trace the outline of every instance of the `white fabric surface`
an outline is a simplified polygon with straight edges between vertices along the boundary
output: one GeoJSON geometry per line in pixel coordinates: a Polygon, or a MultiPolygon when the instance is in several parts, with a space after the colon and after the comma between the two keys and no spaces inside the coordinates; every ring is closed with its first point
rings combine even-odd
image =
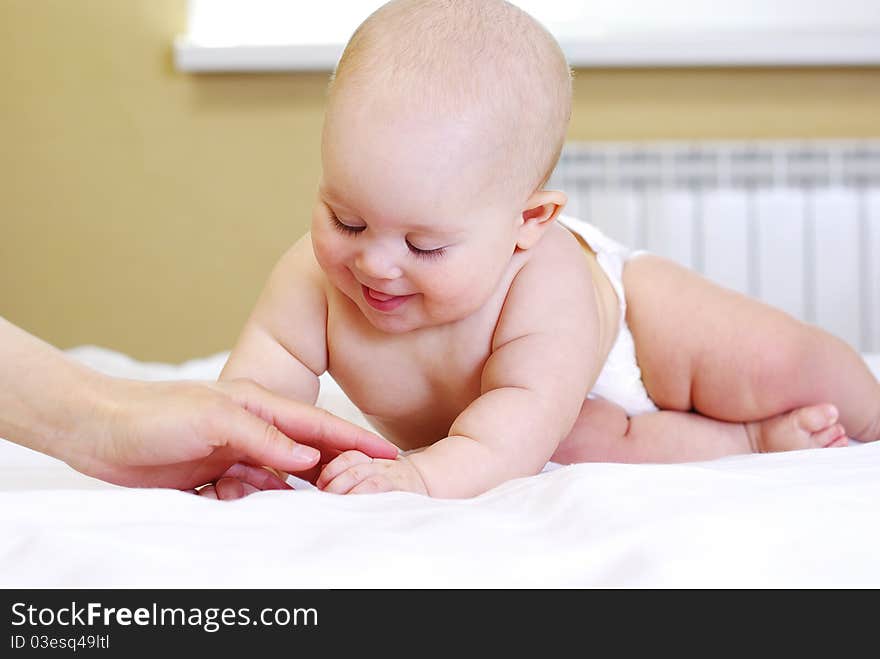
{"type": "MultiPolygon", "coordinates": [[[[118,488],[79,475],[59,462],[0,440],[0,586],[13,587],[661,587],[880,587],[878,512],[880,508],[880,443],[837,449],[732,457],[710,462],[670,465],[581,464],[510,482],[471,500],[443,501],[402,493],[345,497],[312,490],[259,493],[235,502],[217,502],[174,491],[118,488]]],[[[215,378],[222,366],[225,354],[180,365],[142,364],[106,350],[86,346],[71,352],[78,358],[106,372],[137,378],[215,378]]],[[[325,377],[319,403],[346,418],[363,421],[336,385],[325,377]]],[[[880,373],[880,354],[868,358],[875,373],[880,373]]]]}

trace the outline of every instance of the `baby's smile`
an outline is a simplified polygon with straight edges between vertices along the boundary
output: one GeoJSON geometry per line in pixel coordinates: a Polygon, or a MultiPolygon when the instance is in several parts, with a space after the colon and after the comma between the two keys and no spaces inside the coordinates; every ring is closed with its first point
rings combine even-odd
{"type": "Polygon", "coordinates": [[[404,295],[399,296],[386,294],[366,286],[362,284],[362,290],[364,298],[371,306],[379,311],[386,312],[390,312],[396,309],[401,305],[414,296],[414,294],[404,295]]]}

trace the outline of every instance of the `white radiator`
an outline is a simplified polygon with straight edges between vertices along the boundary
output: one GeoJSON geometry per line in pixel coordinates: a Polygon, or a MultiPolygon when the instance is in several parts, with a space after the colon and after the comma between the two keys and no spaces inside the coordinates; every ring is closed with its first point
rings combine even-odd
{"type": "Polygon", "coordinates": [[[880,140],[812,141],[593,143],[569,143],[548,185],[566,192],[570,201],[565,213],[589,221],[620,242],[673,259],[726,286],[751,295],[836,334],[862,352],[880,351],[880,140]]]}

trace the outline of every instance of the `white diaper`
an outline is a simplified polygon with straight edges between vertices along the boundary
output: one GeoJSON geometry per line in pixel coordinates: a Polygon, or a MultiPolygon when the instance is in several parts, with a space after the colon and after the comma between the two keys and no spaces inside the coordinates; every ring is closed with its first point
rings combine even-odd
{"type": "Polygon", "coordinates": [[[619,332],[603,368],[588,397],[605,399],[624,408],[630,417],[659,410],[648,395],[642,380],[641,371],[637,362],[633,337],[626,323],[626,302],[622,280],[623,267],[626,261],[642,252],[630,250],[604,235],[597,228],[582,220],[561,215],[558,219],[560,224],[581,237],[596,254],[598,263],[608,277],[618,297],[620,310],[619,332]]]}

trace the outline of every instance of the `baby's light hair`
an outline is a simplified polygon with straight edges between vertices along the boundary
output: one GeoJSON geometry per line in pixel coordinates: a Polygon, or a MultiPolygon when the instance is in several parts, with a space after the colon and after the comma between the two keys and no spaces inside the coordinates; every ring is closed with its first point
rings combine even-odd
{"type": "Polygon", "coordinates": [[[524,11],[504,0],[391,0],[369,16],[352,35],[330,81],[330,103],[344,88],[403,97],[406,106],[471,121],[485,121],[487,143],[514,178],[510,183],[527,195],[546,184],[560,156],[571,112],[571,70],[556,40],[541,24],[524,11]]]}

